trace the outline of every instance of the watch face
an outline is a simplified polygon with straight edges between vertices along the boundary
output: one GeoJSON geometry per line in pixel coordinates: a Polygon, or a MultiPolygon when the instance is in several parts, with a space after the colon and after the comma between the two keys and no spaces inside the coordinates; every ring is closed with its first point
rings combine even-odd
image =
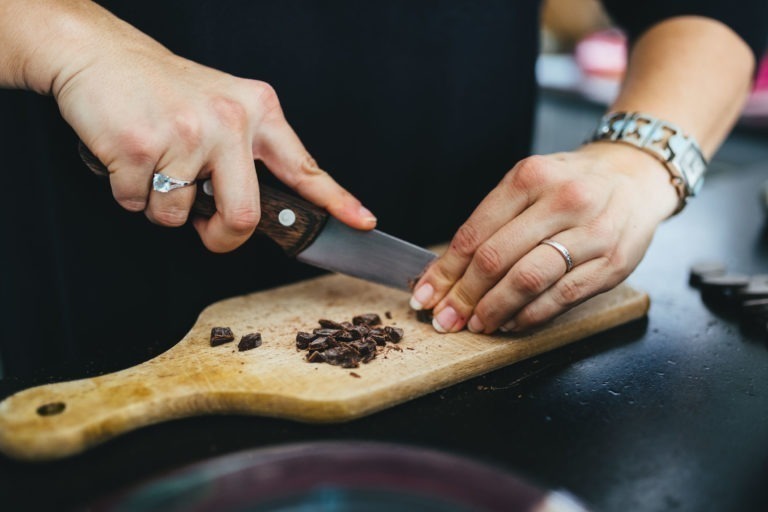
{"type": "Polygon", "coordinates": [[[367,511],[378,512],[459,512],[480,511],[529,512],[541,505],[549,494],[501,470],[447,454],[409,446],[354,442],[335,442],[294,445],[243,452],[210,460],[159,477],[94,504],[89,509],[103,511],[137,511],[298,512],[320,511],[337,512],[367,511]]]}

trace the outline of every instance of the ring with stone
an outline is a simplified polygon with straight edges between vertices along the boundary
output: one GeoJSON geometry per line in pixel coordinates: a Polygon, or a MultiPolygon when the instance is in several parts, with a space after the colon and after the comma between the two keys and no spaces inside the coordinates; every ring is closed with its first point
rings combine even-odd
{"type": "Polygon", "coordinates": [[[570,253],[566,247],[558,242],[550,239],[546,239],[541,241],[539,245],[544,244],[549,246],[553,248],[558,251],[563,258],[566,264],[566,273],[570,272],[573,267],[573,261],[570,253]]]}
{"type": "Polygon", "coordinates": [[[154,173],[152,182],[153,188],[156,192],[166,193],[176,189],[192,185],[193,181],[182,180],[171,177],[161,173],[154,173]]]}

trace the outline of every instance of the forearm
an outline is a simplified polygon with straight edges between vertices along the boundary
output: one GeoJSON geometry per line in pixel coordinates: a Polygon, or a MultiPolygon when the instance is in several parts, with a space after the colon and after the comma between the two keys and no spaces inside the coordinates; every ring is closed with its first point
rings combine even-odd
{"type": "Polygon", "coordinates": [[[0,87],[29,89],[42,94],[54,94],[96,55],[110,50],[111,42],[118,36],[123,44],[136,43],[137,47],[147,45],[156,47],[160,45],[90,0],[0,0],[0,54],[0,87]]]}
{"type": "Polygon", "coordinates": [[[707,157],[711,156],[722,142],[737,119],[749,91],[755,64],[753,54],[741,38],[728,27],[711,19],[690,16],[669,19],[652,27],[637,40],[631,51],[627,73],[619,96],[610,109],[616,111],[641,111],[677,125],[697,139],[707,157]]]}

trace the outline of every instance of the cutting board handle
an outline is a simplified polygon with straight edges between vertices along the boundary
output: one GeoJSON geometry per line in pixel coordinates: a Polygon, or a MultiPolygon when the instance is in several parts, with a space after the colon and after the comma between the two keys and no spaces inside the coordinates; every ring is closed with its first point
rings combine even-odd
{"type": "Polygon", "coordinates": [[[45,385],[25,390],[9,397],[0,403],[0,451],[16,458],[27,460],[48,460],[68,456],[120,434],[146,425],[202,413],[217,412],[218,408],[206,387],[207,377],[193,370],[188,373],[173,374],[169,372],[165,354],[135,367],[98,377],[45,385]]]}
{"type": "MultiPolygon", "coordinates": [[[[302,199],[265,185],[260,184],[261,219],[256,229],[257,233],[266,235],[278,244],[290,257],[294,257],[311,244],[327,221],[328,215],[326,211],[302,199]]],[[[192,209],[193,213],[207,218],[212,216],[217,210],[213,195],[212,181],[208,180],[199,180],[195,200],[192,209]]],[[[109,177],[109,171],[81,140],[78,146],[80,157],[89,169],[98,176],[109,177]]]]}

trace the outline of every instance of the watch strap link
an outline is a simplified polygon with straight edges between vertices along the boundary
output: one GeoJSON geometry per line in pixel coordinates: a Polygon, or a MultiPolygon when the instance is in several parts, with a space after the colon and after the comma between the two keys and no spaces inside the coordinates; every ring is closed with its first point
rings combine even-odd
{"type": "Polygon", "coordinates": [[[681,202],[675,212],[679,212],[685,205],[687,197],[695,196],[701,188],[708,163],[693,136],[687,135],[678,127],[649,115],[637,112],[613,112],[602,117],[590,141],[613,141],[629,144],[649,153],[663,163],[671,175],[671,181],[677,192],[681,202]]]}

